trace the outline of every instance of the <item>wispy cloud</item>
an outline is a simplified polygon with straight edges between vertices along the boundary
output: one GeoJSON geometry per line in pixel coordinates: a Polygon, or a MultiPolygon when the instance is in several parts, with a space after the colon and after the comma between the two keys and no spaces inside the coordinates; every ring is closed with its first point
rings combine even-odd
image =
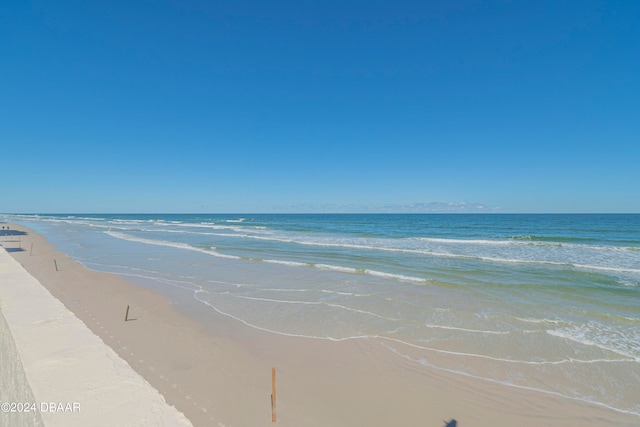
{"type": "Polygon", "coordinates": [[[279,212],[314,213],[492,213],[503,212],[502,208],[474,202],[420,202],[408,204],[386,204],[382,205],[370,204],[372,205],[356,204],[349,205],[341,204],[317,204],[307,203],[291,205],[284,205],[274,206],[274,211],[279,212]]]}
{"type": "Polygon", "coordinates": [[[471,213],[494,212],[502,211],[500,207],[495,207],[480,203],[468,202],[423,202],[404,205],[396,204],[385,205],[379,210],[382,212],[390,212],[425,213],[448,213],[467,212],[471,213]]]}

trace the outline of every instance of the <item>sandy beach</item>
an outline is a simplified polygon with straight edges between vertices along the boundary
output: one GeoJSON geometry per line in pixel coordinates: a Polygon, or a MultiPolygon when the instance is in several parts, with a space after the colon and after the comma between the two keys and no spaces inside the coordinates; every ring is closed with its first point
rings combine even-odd
{"type": "MultiPolygon", "coordinates": [[[[411,362],[402,363],[380,344],[358,339],[332,341],[291,337],[260,331],[217,313],[198,302],[174,292],[167,295],[132,283],[116,275],[89,270],[52,247],[45,238],[22,226],[10,224],[11,229],[26,233],[2,238],[0,244],[57,299],[161,394],[166,402],[182,413],[196,426],[217,426],[224,427],[282,425],[287,426],[444,426],[446,421],[456,420],[458,426],[638,426],[638,417],[589,403],[440,370],[422,367],[418,370],[411,362]],[[277,370],[276,424],[272,422],[271,391],[273,367],[277,370]]],[[[51,333],[46,327],[37,330],[43,337],[51,333]]]]}

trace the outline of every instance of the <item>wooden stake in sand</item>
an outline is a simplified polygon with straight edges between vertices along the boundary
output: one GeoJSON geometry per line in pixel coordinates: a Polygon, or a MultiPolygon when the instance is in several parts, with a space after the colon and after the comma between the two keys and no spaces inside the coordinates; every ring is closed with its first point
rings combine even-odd
{"type": "Polygon", "coordinates": [[[276,422],[276,367],[272,368],[272,393],[271,397],[272,403],[272,422],[276,422]]]}
{"type": "Polygon", "coordinates": [[[125,322],[128,321],[128,316],[130,307],[128,304],[127,307],[125,317],[125,322]]]}
{"type": "Polygon", "coordinates": [[[59,271],[56,259],[54,259],[55,270],[58,271],[59,271]]]}

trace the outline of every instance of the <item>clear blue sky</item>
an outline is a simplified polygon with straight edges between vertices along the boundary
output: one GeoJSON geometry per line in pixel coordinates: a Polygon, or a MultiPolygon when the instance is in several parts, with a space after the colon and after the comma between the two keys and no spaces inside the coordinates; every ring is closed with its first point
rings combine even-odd
{"type": "Polygon", "coordinates": [[[186,1],[36,1],[3,1],[0,10],[0,212],[273,212],[482,210],[508,212],[640,212],[640,1],[426,1],[186,1]]]}

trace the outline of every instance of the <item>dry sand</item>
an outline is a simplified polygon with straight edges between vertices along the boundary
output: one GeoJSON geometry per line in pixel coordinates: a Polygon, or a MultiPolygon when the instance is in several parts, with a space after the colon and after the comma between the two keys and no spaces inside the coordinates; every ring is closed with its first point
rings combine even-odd
{"type": "MultiPolygon", "coordinates": [[[[195,426],[251,427],[273,425],[271,418],[271,368],[277,367],[277,426],[444,426],[443,420],[456,420],[458,427],[475,426],[571,426],[639,426],[640,418],[593,404],[415,365],[394,355],[378,343],[366,340],[352,340],[337,342],[283,336],[256,330],[219,314],[185,295],[171,294],[171,300],[165,294],[133,284],[116,275],[91,271],[53,249],[44,238],[23,227],[11,225],[26,232],[19,244],[25,250],[12,252],[13,256],[57,298],[164,396],[167,402],[185,414],[195,426]],[[125,322],[125,312],[129,304],[131,320],[125,322]]],[[[18,247],[18,242],[0,242],[7,247],[18,247]]]]}

